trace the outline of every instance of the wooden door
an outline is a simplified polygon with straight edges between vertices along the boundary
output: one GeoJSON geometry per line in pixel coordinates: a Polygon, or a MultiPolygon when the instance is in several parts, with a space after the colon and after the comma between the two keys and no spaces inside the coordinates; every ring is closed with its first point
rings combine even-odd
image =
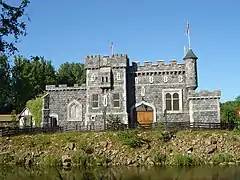
{"type": "Polygon", "coordinates": [[[151,125],[153,122],[153,111],[137,111],[137,120],[140,125],[141,126],[145,127],[151,125]]]}

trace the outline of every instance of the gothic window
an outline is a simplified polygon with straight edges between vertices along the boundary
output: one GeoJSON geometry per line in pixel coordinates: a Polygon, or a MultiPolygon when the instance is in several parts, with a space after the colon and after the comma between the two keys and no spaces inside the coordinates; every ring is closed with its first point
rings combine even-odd
{"type": "Polygon", "coordinates": [[[68,104],[68,120],[73,120],[75,121],[82,120],[82,116],[81,118],[82,112],[82,107],[80,103],[77,101],[75,100],[71,102],[68,104]]]}
{"type": "Polygon", "coordinates": [[[92,74],[91,77],[91,81],[94,81],[95,79],[95,74],[92,74]]]}
{"type": "Polygon", "coordinates": [[[135,77],[135,84],[138,84],[138,77],[135,77]]]}
{"type": "Polygon", "coordinates": [[[104,77],[102,77],[102,84],[104,81],[104,77]]]}
{"type": "Polygon", "coordinates": [[[108,82],[108,77],[106,77],[106,82],[108,82]]]}
{"type": "Polygon", "coordinates": [[[143,85],[141,88],[141,96],[145,96],[145,87],[143,85]]]}
{"type": "Polygon", "coordinates": [[[103,102],[104,106],[107,106],[107,95],[104,95],[104,99],[103,102]]]}
{"type": "Polygon", "coordinates": [[[117,73],[117,80],[121,80],[121,78],[120,73],[117,73]]]}
{"type": "Polygon", "coordinates": [[[165,96],[165,107],[167,111],[179,111],[180,109],[180,102],[179,93],[173,92],[169,93],[166,93],[165,96]]]}
{"type": "Polygon", "coordinates": [[[166,82],[168,81],[168,77],[166,76],[164,76],[163,81],[166,82]]]}
{"type": "Polygon", "coordinates": [[[172,109],[172,97],[170,93],[167,93],[165,98],[166,104],[166,109],[167,111],[171,111],[172,109]]]}
{"type": "Polygon", "coordinates": [[[179,82],[182,82],[183,81],[183,77],[184,76],[180,75],[178,77],[179,82]]]}
{"type": "Polygon", "coordinates": [[[97,108],[98,106],[98,94],[93,94],[92,97],[92,106],[93,108],[97,108]]]}
{"type": "Polygon", "coordinates": [[[119,93],[115,93],[114,95],[113,93],[113,106],[116,107],[120,107],[120,97],[119,93]]]}
{"type": "Polygon", "coordinates": [[[153,81],[153,76],[150,76],[149,78],[149,82],[152,83],[153,83],[154,79],[153,81]]]}
{"type": "Polygon", "coordinates": [[[173,96],[173,111],[178,111],[179,109],[179,94],[178,93],[174,93],[173,96]]]}

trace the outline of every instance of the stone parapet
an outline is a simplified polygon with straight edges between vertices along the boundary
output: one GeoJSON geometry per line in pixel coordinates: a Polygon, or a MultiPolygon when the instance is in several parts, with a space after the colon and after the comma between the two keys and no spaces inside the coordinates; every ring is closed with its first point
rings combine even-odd
{"type": "Polygon", "coordinates": [[[86,90],[86,85],[84,84],[83,83],[80,87],[78,84],[74,84],[74,86],[68,86],[65,84],[61,84],[57,86],[55,85],[46,85],[45,89],[48,91],[56,91],[71,90],[86,90]]]}
{"type": "Polygon", "coordinates": [[[139,61],[134,61],[132,62],[132,66],[135,72],[136,71],[145,71],[149,70],[147,71],[156,70],[184,70],[185,66],[185,64],[183,63],[177,63],[177,61],[175,60],[171,60],[167,63],[163,60],[157,60],[157,62],[155,64],[151,61],[147,60],[149,61],[144,61],[143,65],[142,63],[141,65],[139,61]]]}
{"type": "Polygon", "coordinates": [[[215,98],[220,99],[221,95],[221,91],[220,90],[212,91],[202,90],[198,92],[194,91],[195,90],[190,90],[188,93],[188,99],[217,99],[215,98]]]}

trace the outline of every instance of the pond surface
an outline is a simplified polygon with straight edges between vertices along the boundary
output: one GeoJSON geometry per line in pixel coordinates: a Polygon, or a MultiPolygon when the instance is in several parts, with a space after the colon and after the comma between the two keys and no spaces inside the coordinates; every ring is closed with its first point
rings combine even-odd
{"type": "Polygon", "coordinates": [[[0,167],[0,180],[99,180],[161,180],[240,180],[240,167],[215,167],[203,168],[201,167],[184,169],[178,168],[127,168],[123,167],[119,168],[90,168],[92,169],[76,168],[67,170],[65,169],[47,168],[41,169],[39,168],[29,169],[18,167],[0,167]]]}

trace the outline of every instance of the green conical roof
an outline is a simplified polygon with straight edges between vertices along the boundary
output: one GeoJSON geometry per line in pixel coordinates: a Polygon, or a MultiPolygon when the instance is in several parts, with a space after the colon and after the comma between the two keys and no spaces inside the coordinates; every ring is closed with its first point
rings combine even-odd
{"type": "Polygon", "coordinates": [[[183,60],[188,59],[198,59],[196,55],[193,53],[192,49],[189,49],[184,58],[183,59],[183,60]]]}

